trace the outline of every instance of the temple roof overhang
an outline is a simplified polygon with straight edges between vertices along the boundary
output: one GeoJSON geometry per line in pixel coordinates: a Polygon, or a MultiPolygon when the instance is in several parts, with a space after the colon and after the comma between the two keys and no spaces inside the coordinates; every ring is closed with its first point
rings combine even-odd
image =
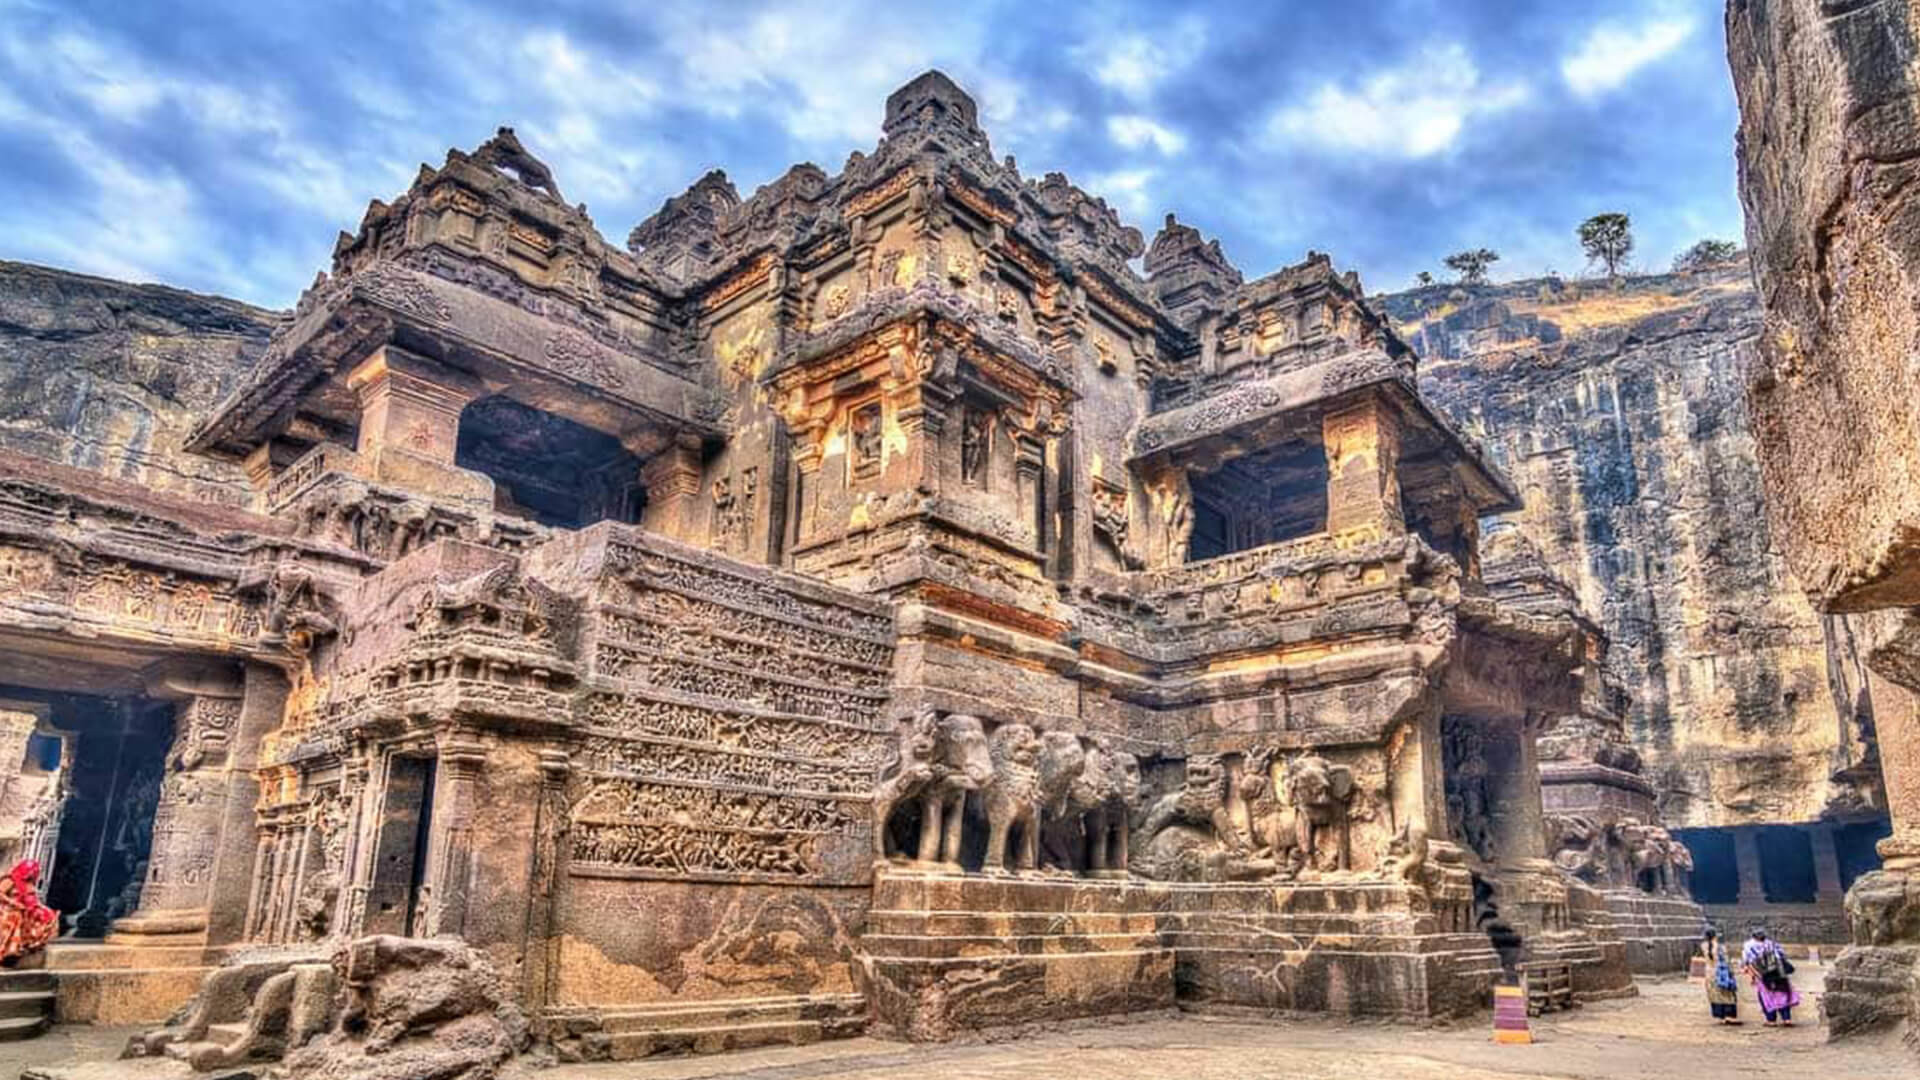
{"type": "Polygon", "coordinates": [[[1132,436],[1130,466],[1157,459],[1177,464],[1234,456],[1221,451],[1230,445],[1261,444],[1276,438],[1276,430],[1311,427],[1316,438],[1318,416],[1343,403],[1376,393],[1392,403],[1402,420],[1402,461],[1443,461],[1460,477],[1479,515],[1517,511],[1521,505],[1517,489],[1479,448],[1425,402],[1415,388],[1410,358],[1393,356],[1381,348],[1364,347],[1261,378],[1236,381],[1193,402],[1149,416],[1139,424],[1132,436]]]}
{"type": "Polygon", "coordinates": [[[648,424],[719,440],[724,404],[716,390],[673,369],[678,365],[607,341],[589,331],[435,275],[384,262],[315,287],[278,333],[249,380],[223,401],[189,437],[189,450],[241,454],[307,420],[309,430],[352,426],[358,407],[345,375],[377,348],[390,344],[476,378],[494,392],[511,387],[513,398],[620,437],[648,424]]]}

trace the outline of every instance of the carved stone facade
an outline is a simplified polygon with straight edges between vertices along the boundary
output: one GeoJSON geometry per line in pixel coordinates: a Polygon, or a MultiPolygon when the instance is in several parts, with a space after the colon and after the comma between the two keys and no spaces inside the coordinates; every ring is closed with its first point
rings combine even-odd
{"type": "MultiPolygon", "coordinates": [[[[883,142],[833,176],[803,165],[745,199],[712,173],[612,248],[511,133],[429,169],[393,204],[376,202],[234,392],[197,421],[192,449],[242,464],[256,491],[251,511],[201,509],[72,472],[0,485],[0,648],[45,692],[74,690],[62,661],[78,656],[173,710],[144,891],[114,938],[193,942],[205,961],[268,943],[316,956],[349,940],[456,935],[507,981],[536,1038],[571,1059],[715,1048],[714,1026],[799,1038],[875,1029],[930,1039],[985,1027],[1188,1004],[1425,1019],[1473,1012],[1524,965],[1552,967],[1586,997],[1632,992],[1621,928],[1595,894],[1550,859],[1537,742],[1581,706],[1605,643],[1578,611],[1534,607],[1494,591],[1480,564],[1478,520],[1517,508],[1512,485],[1420,396],[1413,353],[1324,255],[1249,283],[1191,229],[1172,221],[1151,248],[1105,204],[1054,173],[1034,182],[992,156],[969,97],[932,72],[888,99],[883,142]]],[[[1671,845],[1635,839],[1653,893],[1671,887],[1671,845]]]]}

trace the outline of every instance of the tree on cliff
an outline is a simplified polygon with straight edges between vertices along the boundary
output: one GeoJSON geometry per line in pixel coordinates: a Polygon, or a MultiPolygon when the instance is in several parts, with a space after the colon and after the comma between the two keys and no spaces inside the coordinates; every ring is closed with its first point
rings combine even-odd
{"type": "Polygon", "coordinates": [[[1715,239],[1701,239],[1673,260],[1674,271],[1688,271],[1729,262],[1738,256],[1740,247],[1734,242],[1715,239]]]}
{"type": "Polygon", "coordinates": [[[1616,277],[1619,269],[1625,263],[1633,248],[1630,219],[1625,213],[1609,212],[1596,215],[1581,223],[1577,232],[1582,248],[1589,259],[1605,264],[1609,279],[1616,277]]]}
{"type": "Polygon", "coordinates": [[[1463,285],[1478,285],[1487,283],[1487,273],[1490,266],[1500,258],[1498,252],[1485,248],[1456,252],[1442,260],[1445,266],[1459,275],[1458,282],[1463,285]]]}
{"type": "Polygon", "coordinates": [[[1416,276],[1416,283],[1417,287],[1424,287],[1431,286],[1434,282],[1433,276],[1430,272],[1422,270],[1416,276]]]}

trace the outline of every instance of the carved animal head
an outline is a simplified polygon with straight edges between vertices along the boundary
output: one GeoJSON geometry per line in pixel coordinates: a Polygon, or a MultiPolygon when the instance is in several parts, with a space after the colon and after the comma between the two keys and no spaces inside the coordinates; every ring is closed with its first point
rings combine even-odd
{"type": "Polygon", "coordinates": [[[1143,784],[1142,769],[1138,758],[1130,753],[1109,749],[1103,750],[1102,755],[1110,781],[1113,798],[1130,805],[1139,799],[1143,784]]]}
{"type": "Polygon", "coordinates": [[[975,788],[986,785],[993,776],[993,762],[984,726],[979,718],[964,714],[951,714],[940,721],[940,762],[950,770],[950,781],[961,787],[975,788]]]}
{"type": "Polygon", "coordinates": [[[1328,806],[1349,801],[1354,793],[1354,779],[1351,769],[1344,765],[1334,765],[1318,755],[1306,755],[1288,764],[1287,775],[1290,798],[1296,806],[1328,806]]]}
{"type": "Polygon", "coordinates": [[[1078,791],[1082,782],[1094,777],[1097,784],[1098,769],[1090,767],[1089,754],[1082,747],[1078,737],[1068,732],[1050,731],[1040,737],[1041,747],[1038,758],[1042,791],[1049,800],[1066,795],[1070,788],[1078,791]]]}
{"type": "Polygon", "coordinates": [[[1023,723],[1014,722],[1003,724],[996,728],[989,739],[991,759],[996,766],[1008,764],[1021,767],[1034,767],[1043,745],[1033,728],[1023,723]]]}

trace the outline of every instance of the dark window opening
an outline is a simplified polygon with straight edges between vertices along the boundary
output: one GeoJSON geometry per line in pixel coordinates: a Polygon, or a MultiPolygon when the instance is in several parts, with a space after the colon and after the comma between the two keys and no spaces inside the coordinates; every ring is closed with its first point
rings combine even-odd
{"type": "Polygon", "coordinates": [[[1323,446],[1317,442],[1290,442],[1230,461],[1216,472],[1189,478],[1194,498],[1194,526],[1188,550],[1189,561],[1196,561],[1325,532],[1328,507],[1328,467],[1323,446]]]}
{"type": "Polygon", "coordinates": [[[44,773],[50,773],[58,769],[61,764],[63,741],[56,736],[39,732],[29,735],[24,763],[26,771],[44,773]]]}
{"type": "Polygon", "coordinates": [[[1843,891],[1850,888],[1855,879],[1863,874],[1880,868],[1882,864],[1876,846],[1879,840],[1891,835],[1891,822],[1885,819],[1852,823],[1836,828],[1832,834],[1839,868],[1840,886],[1843,891]]]}
{"type": "Polygon", "coordinates": [[[1694,901],[1703,904],[1735,904],[1739,898],[1739,878],[1734,836],[1722,828],[1675,830],[1675,835],[1691,852],[1694,862],[1694,869],[1691,875],[1691,893],[1694,901]]]}
{"type": "Polygon", "coordinates": [[[1770,903],[1813,903],[1817,894],[1817,879],[1811,841],[1805,830],[1791,826],[1764,826],[1757,831],[1757,844],[1764,898],[1770,903]]]}
{"type": "Polygon", "coordinates": [[[485,474],[496,482],[496,511],[557,527],[578,528],[603,520],[638,521],[646,503],[646,492],[639,482],[641,460],[625,449],[618,439],[565,418],[496,395],[473,402],[462,413],[456,451],[457,466],[485,474]]]}

